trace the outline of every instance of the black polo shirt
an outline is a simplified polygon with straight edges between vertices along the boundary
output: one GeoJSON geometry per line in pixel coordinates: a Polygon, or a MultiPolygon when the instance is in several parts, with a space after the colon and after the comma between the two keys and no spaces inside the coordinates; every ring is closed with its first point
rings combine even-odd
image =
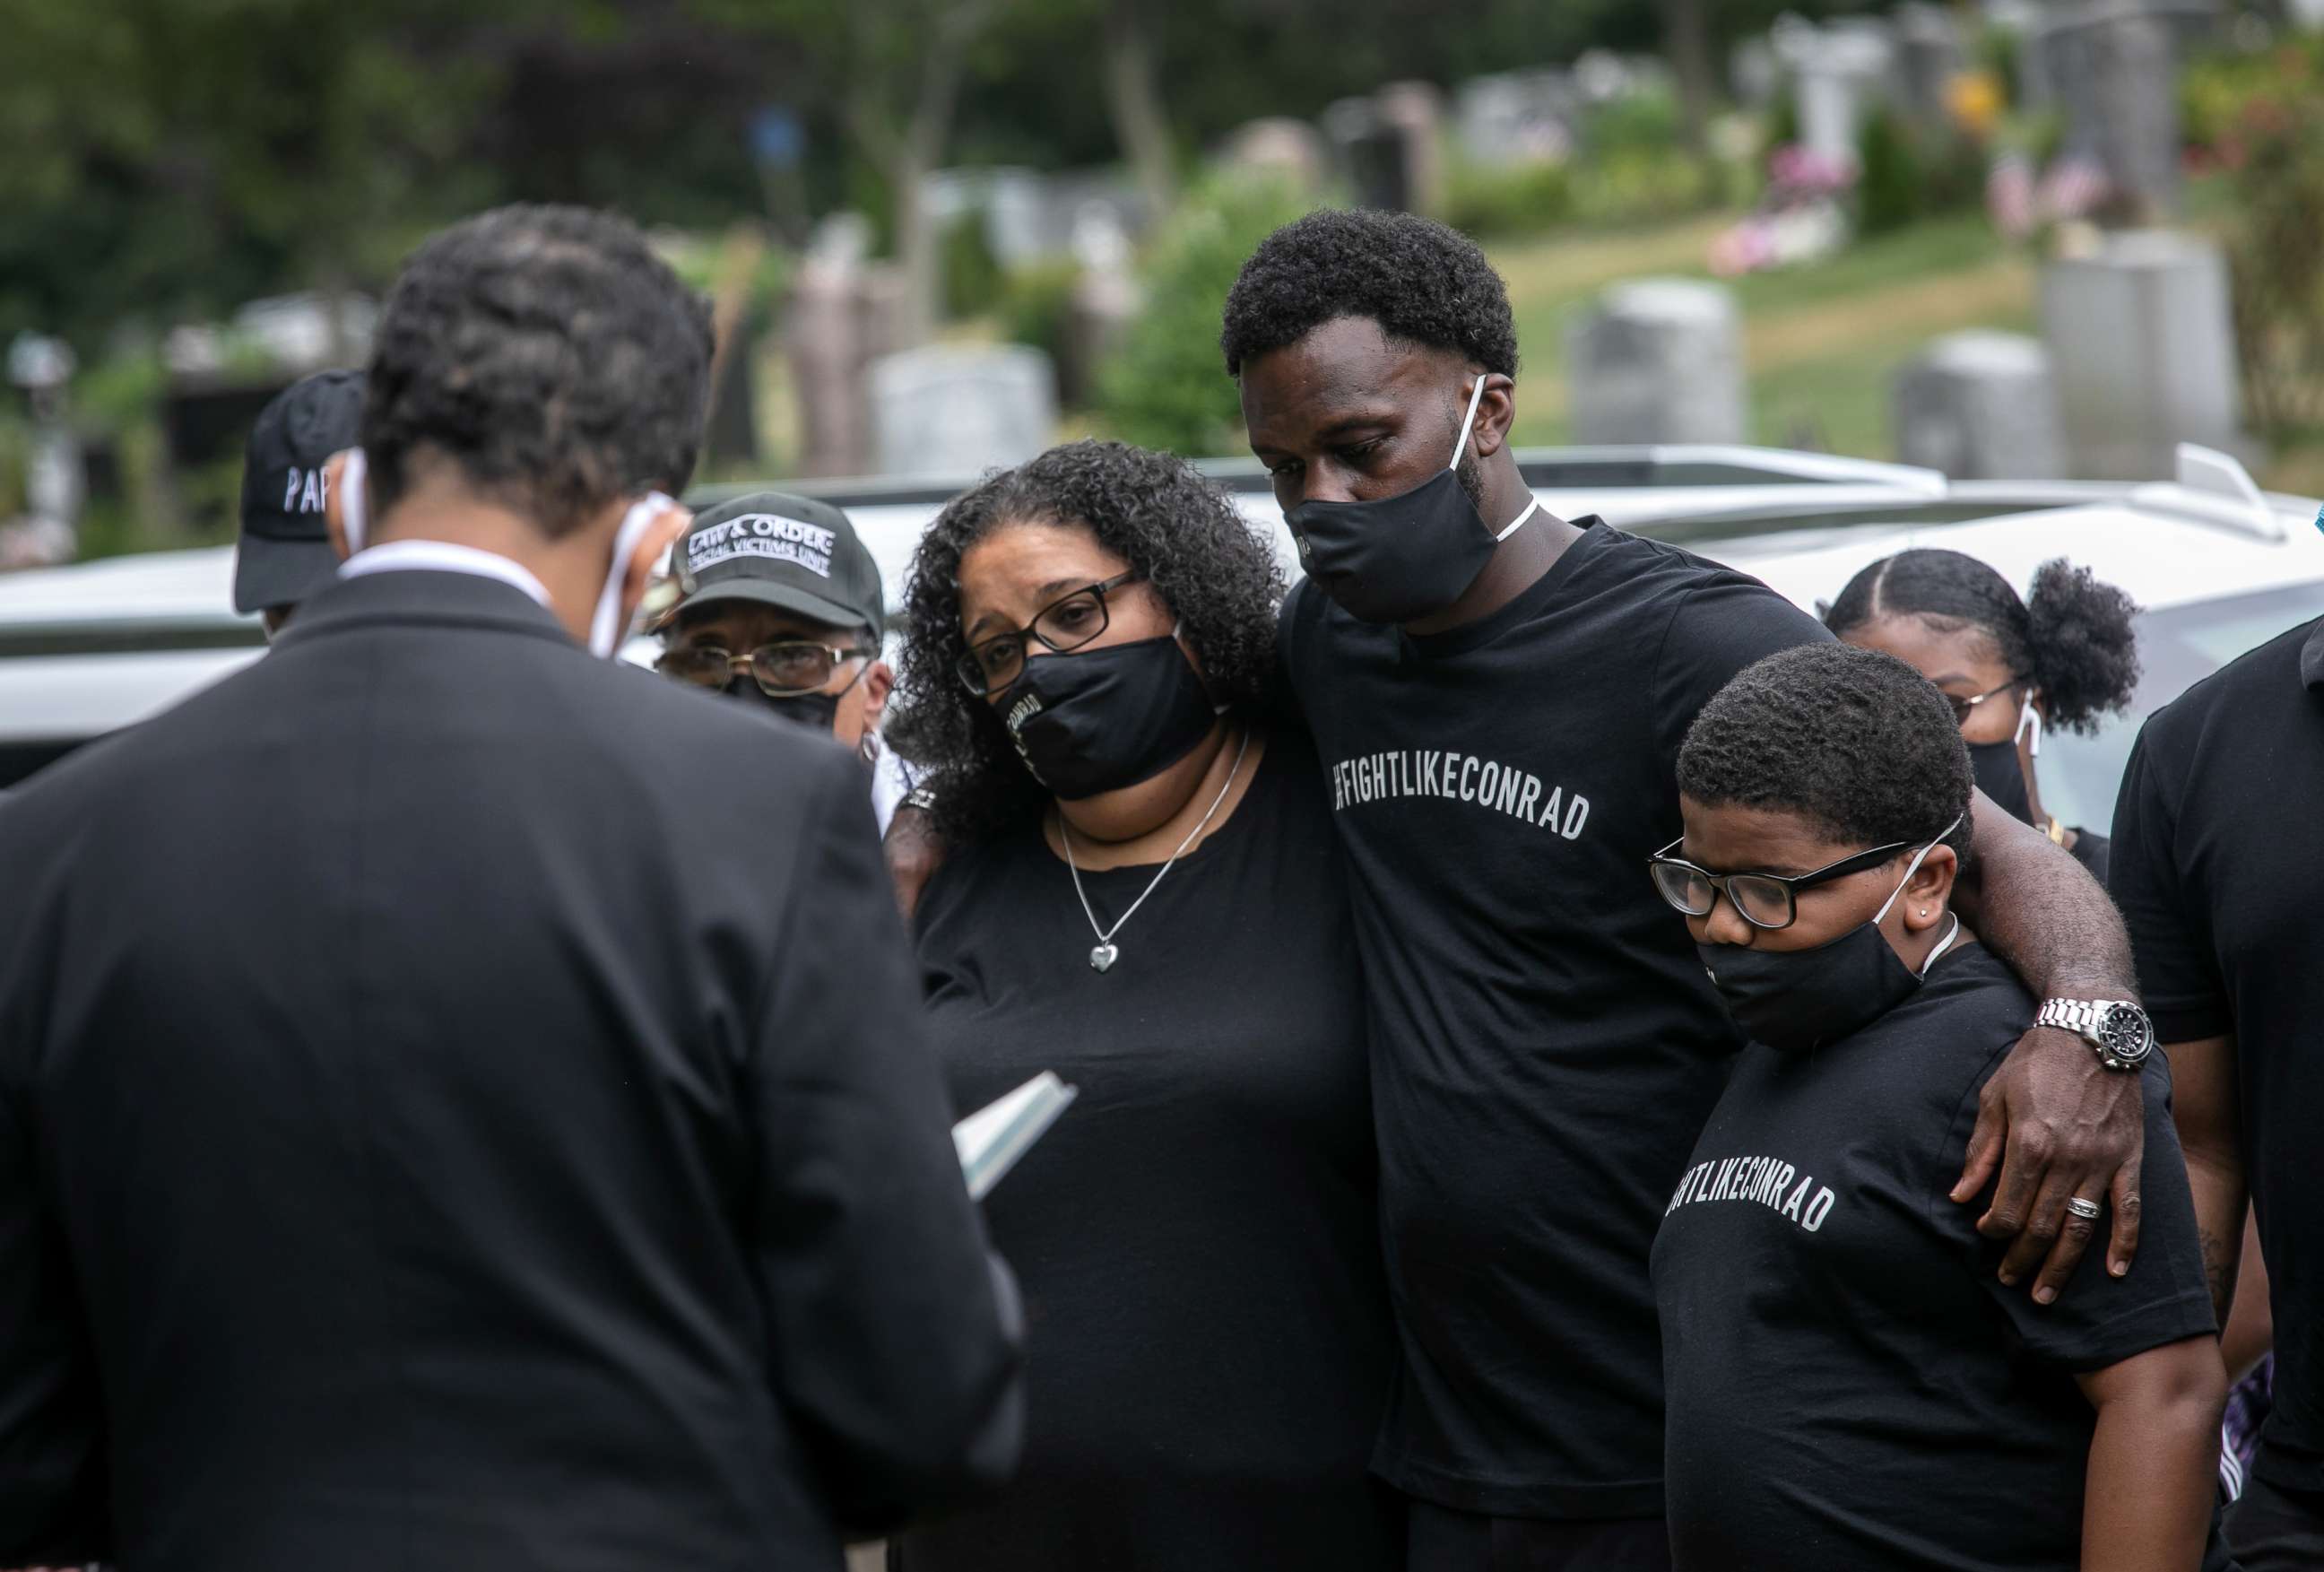
{"type": "Polygon", "coordinates": [[[2163,1043],[2236,1036],[2245,1163],[2270,1275],[2277,1354],[2273,1409],[2264,1428],[2256,1475],[2284,1489],[2324,1493],[2324,1197],[2319,1195],[2319,1130],[2324,1127],[2324,618],[2258,647],[2192,688],[2149,719],[2131,756],[2116,811],[2109,886],[2131,929],[2144,997],[2163,1043]]]}
{"type": "Polygon", "coordinates": [[[1666,1362],[1668,1517],[1677,1572],[2059,1572],[2079,1565],[2087,1462],[2097,1418],[2074,1377],[2214,1329],[2187,1182],[2171,1121],[2167,1065],[2144,1071],[2147,1154],[2142,1248],[2127,1278],[2108,1277],[2094,1250],[2050,1307],[1997,1279],[2004,1246],[1976,1233],[1979,1207],[1954,1205],[1944,1193],[1962,1165],[1981,1090],[2034,1019],[2034,1001],[1996,957],[1970,943],[1942,957],[1914,995],[1840,1043],[1813,1055],[1747,1048],[1669,1200],[1651,1257],[1666,1362]]]}

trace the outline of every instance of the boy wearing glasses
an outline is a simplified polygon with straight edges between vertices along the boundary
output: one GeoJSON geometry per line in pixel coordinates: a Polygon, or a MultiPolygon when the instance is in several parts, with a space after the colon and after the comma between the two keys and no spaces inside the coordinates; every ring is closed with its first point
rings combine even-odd
{"type": "Polygon", "coordinates": [[[842,509],[789,493],[762,492],[744,495],[702,513],[672,551],[670,582],[678,594],[659,622],[664,648],[655,666],[667,678],[763,706],[780,717],[830,735],[873,765],[872,800],[883,836],[896,807],[917,784],[910,766],[883,745],[879,730],[895,675],[880,652],[885,616],[882,580],[876,562],[842,509]]]}
{"type": "Polygon", "coordinates": [[[1685,834],[1648,861],[1656,891],[1680,914],[1729,1013],[1750,1040],[1666,1207],[1651,1257],[1665,1365],[1665,1492],[1675,1568],[1785,1567],[1788,1572],[1917,1567],[2183,1572],[2226,1564],[2211,1535],[2217,1419],[2226,1391],[2189,1192],[2160,1065],[2140,1071],[2147,1147],[2142,1249],[2126,1278],[2110,1277],[2089,1256],[2056,1304],[2043,1308],[1997,1278],[2002,1249],[1940,1194],[1960,1168],[1982,1089],[2035,1015],[2034,998],[1950,911],[1955,876],[1970,839],[1971,766],[1943,695],[1892,656],[1821,643],[1772,654],[1740,673],[1701,711],[1676,762],[1685,834]]]}

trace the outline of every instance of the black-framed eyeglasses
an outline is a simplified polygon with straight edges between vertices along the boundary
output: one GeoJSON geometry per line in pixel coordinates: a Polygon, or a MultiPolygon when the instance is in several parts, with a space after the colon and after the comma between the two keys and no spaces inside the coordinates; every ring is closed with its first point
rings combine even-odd
{"type": "Polygon", "coordinates": [[[1692,918],[1710,915],[1721,891],[1747,923],[1767,931],[1788,928],[1795,920],[1797,892],[1878,865],[1914,848],[1916,842],[1893,843],[1852,855],[1799,876],[1755,872],[1717,875],[1672,854],[1683,841],[1683,836],[1647,859],[1657,892],[1672,908],[1692,918]]]}
{"type": "Polygon", "coordinates": [[[675,680],[708,689],[724,689],[737,670],[747,670],[762,692],[770,698],[792,698],[820,692],[830,683],[841,665],[852,660],[864,661],[848,685],[852,689],[879,651],[864,646],[834,647],[809,641],[785,641],[767,643],[741,655],[710,643],[678,644],[664,651],[656,661],[656,670],[675,680]]]}
{"type": "Polygon", "coordinates": [[[1977,706],[2021,686],[2027,680],[2024,674],[2014,675],[2001,685],[1977,695],[1964,697],[1947,692],[1943,695],[1952,708],[1958,726],[1965,726],[1971,717],[1977,706]]]}
{"type": "Polygon", "coordinates": [[[1110,621],[1106,595],[1144,576],[1133,569],[1069,593],[1042,608],[1026,627],[988,637],[971,645],[959,659],[955,669],[964,685],[975,695],[985,698],[1010,685],[1023,670],[1028,638],[1053,652],[1065,654],[1088,643],[1105,632],[1110,621]]]}

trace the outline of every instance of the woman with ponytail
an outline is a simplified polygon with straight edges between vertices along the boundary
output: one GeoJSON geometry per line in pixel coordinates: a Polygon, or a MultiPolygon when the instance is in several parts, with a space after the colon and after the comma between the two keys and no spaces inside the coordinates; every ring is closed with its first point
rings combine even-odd
{"type": "Polygon", "coordinates": [[[2135,693],[2140,670],[2133,622],[2137,608],[2126,594],[2060,558],[2041,567],[2026,600],[1991,566],[1950,550],[1914,549],[1887,557],[1858,572],[1826,612],[1825,624],[1841,640],[1896,656],[1928,677],[1950,699],[1968,748],[1977,784],[1992,800],[2043,829],[2104,883],[2109,843],[2098,833],[2062,825],[2043,810],[2034,768],[2045,726],[2091,732],[2104,715],[2124,709],[2135,693]]]}

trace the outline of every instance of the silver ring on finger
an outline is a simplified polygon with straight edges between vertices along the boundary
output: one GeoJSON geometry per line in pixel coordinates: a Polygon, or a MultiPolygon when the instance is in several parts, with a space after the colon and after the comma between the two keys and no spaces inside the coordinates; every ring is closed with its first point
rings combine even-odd
{"type": "Polygon", "coordinates": [[[2074,1216],[2088,1221],[2095,1221],[2101,1216],[2101,1208],[2098,1202],[2076,1196],[2067,1200],[2065,1208],[2074,1216]]]}

